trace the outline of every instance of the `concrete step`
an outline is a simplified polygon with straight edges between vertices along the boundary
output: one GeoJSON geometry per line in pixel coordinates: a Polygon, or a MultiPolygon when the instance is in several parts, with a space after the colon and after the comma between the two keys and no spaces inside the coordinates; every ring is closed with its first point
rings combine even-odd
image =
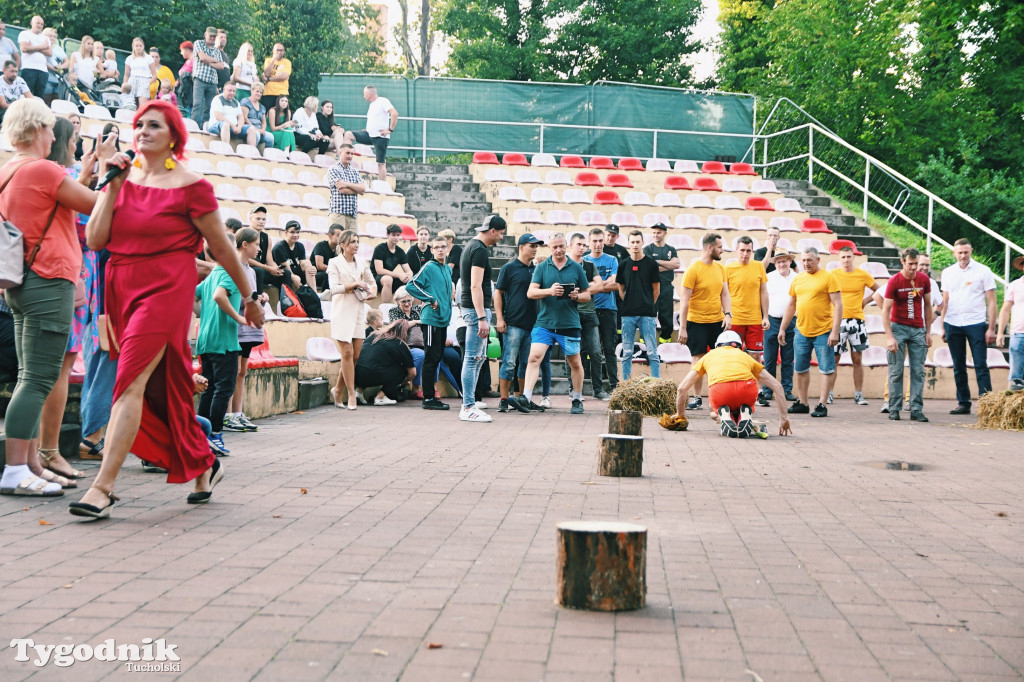
{"type": "Polygon", "coordinates": [[[404,195],[408,191],[422,190],[424,191],[478,193],[478,186],[467,179],[466,181],[452,180],[441,181],[435,180],[396,180],[396,190],[404,195]]]}
{"type": "Polygon", "coordinates": [[[387,165],[389,173],[397,176],[399,174],[433,174],[437,175],[447,173],[457,173],[468,174],[468,166],[457,164],[435,164],[412,162],[392,162],[387,165]]]}
{"type": "Polygon", "coordinates": [[[778,179],[773,178],[765,178],[770,179],[775,183],[777,188],[781,189],[787,192],[788,196],[788,190],[808,189],[810,186],[808,182],[804,180],[778,179]]]}
{"type": "Polygon", "coordinates": [[[409,201],[426,202],[434,201],[445,202],[451,200],[455,196],[462,201],[471,201],[486,202],[487,199],[485,193],[463,190],[442,190],[422,188],[416,188],[404,187],[403,196],[404,194],[407,204],[409,201]]]}

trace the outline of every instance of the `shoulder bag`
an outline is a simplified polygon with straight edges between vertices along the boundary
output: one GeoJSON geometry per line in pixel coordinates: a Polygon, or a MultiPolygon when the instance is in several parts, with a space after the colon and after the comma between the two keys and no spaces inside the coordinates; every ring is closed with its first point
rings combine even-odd
{"type": "MultiPolygon", "coordinates": [[[[58,204],[55,201],[53,210],[39,239],[26,261],[24,257],[24,239],[22,231],[10,221],[0,217],[3,221],[0,231],[0,287],[5,289],[20,286],[24,280],[24,274],[32,265],[43,241],[54,219],[58,204]]],[[[0,188],[0,194],[4,191],[13,178],[17,171],[35,159],[30,159],[23,162],[14,169],[0,188]]]]}

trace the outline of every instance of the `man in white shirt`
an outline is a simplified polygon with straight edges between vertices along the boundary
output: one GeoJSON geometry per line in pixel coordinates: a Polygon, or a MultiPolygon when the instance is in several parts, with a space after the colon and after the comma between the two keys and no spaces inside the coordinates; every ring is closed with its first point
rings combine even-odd
{"type": "Polygon", "coordinates": [[[18,38],[19,46],[22,55],[21,76],[29,86],[33,96],[40,97],[44,95],[48,78],[47,60],[53,53],[51,40],[42,33],[45,24],[43,18],[37,15],[32,17],[30,24],[31,28],[20,33],[18,38]]]}
{"type": "Polygon", "coordinates": [[[24,79],[18,76],[18,70],[14,60],[9,60],[4,63],[3,74],[0,78],[0,121],[8,107],[16,101],[23,98],[31,98],[32,94],[27,84],[24,79]]]}
{"type": "Polygon", "coordinates": [[[992,390],[990,374],[987,364],[987,345],[995,342],[996,308],[996,285],[993,273],[989,268],[971,259],[973,250],[969,240],[961,238],[954,242],[953,252],[957,262],[943,270],[941,279],[943,296],[944,324],[943,337],[949,348],[952,357],[958,406],[949,413],[963,415],[970,413],[971,403],[970,387],[968,381],[966,359],[966,348],[969,343],[975,367],[979,396],[992,390]]]}
{"type": "Polygon", "coordinates": [[[387,98],[379,97],[375,85],[367,85],[364,89],[363,94],[364,98],[369,104],[366,129],[358,131],[346,131],[344,140],[350,144],[356,143],[369,145],[373,146],[378,167],[378,178],[385,182],[387,175],[385,160],[391,134],[395,129],[398,119],[398,112],[387,98]]]}
{"type": "Polygon", "coordinates": [[[217,135],[225,142],[229,142],[231,138],[244,139],[251,145],[255,146],[260,140],[260,131],[243,118],[240,104],[235,98],[237,87],[235,83],[231,82],[225,84],[222,94],[214,98],[211,104],[209,129],[212,134],[217,135]]]}
{"type": "Polygon", "coordinates": [[[15,42],[5,36],[6,26],[4,21],[0,18],[0,68],[7,61],[14,61],[20,71],[21,57],[15,42]]]}
{"type": "MultiPolygon", "coordinates": [[[[776,249],[772,262],[773,270],[767,274],[767,279],[769,328],[764,335],[764,368],[770,374],[776,377],[776,366],[780,365],[781,375],[781,383],[785,391],[785,400],[794,401],[795,397],[792,392],[793,386],[795,317],[786,328],[786,344],[781,349],[781,363],[779,363],[780,348],[778,342],[778,337],[783,316],[788,305],[790,286],[797,273],[792,269],[792,255],[784,249],[776,249]]],[[[774,393],[765,385],[758,396],[758,405],[767,406],[774,393]]]]}

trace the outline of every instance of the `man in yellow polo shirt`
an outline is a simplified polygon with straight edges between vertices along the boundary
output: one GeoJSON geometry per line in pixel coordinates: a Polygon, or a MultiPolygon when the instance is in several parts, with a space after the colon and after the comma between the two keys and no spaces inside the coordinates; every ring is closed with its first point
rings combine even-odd
{"type": "Polygon", "coordinates": [[[764,347],[764,331],[769,327],[768,308],[767,273],[762,263],[753,259],[754,248],[752,239],[745,235],[738,238],[736,245],[738,259],[725,266],[726,278],[732,305],[732,321],[731,330],[739,335],[747,352],[756,360],[760,360],[764,347]]]}
{"type": "MultiPolygon", "coordinates": [[[[715,233],[707,233],[702,240],[702,255],[686,269],[681,292],[680,318],[682,322],[678,338],[679,342],[687,345],[695,363],[713,347],[719,335],[731,326],[731,302],[724,269],[720,262],[723,247],[721,236],[715,233]]],[[[702,405],[701,392],[701,382],[697,381],[687,407],[693,410],[702,405]]]]}
{"type": "MultiPolygon", "coordinates": [[[[677,415],[685,417],[687,392],[707,374],[709,383],[709,401],[714,416],[719,422],[721,436],[745,438],[756,435],[752,419],[759,382],[780,395],[784,392],[780,382],[758,362],[743,351],[743,346],[739,335],[732,331],[725,331],[717,339],[714,348],[695,363],[677,390],[677,415]]],[[[779,435],[787,435],[791,430],[783,400],[777,401],[780,419],[779,435]]]]}
{"type": "MultiPolygon", "coordinates": [[[[794,342],[794,371],[796,375],[797,400],[789,407],[789,414],[811,413],[811,417],[827,417],[826,401],[835,379],[835,358],[830,346],[838,345],[840,324],[842,319],[843,303],[839,283],[833,274],[819,267],[820,259],[817,249],[811,247],[804,250],[801,255],[801,263],[804,271],[795,277],[790,287],[789,302],[779,329],[785,329],[795,314],[797,327],[794,342]],[[812,413],[808,404],[809,372],[812,349],[816,356],[820,375],[820,399],[812,413]]],[[[780,332],[778,339],[780,347],[786,345],[785,334],[780,332]]]]}
{"type": "MultiPolygon", "coordinates": [[[[858,405],[869,404],[862,394],[863,380],[862,353],[869,345],[863,307],[873,300],[881,307],[881,295],[875,296],[879,286],[871,275],[863,269],[854,267],[854,249],[844,245],[839,251],[841,267],[831,271],[839,283],[843,302],[843,318],[840,328],[839,343],[833,349],[837,365],[841,355],[848,348],[851,355],[855,393],[854,402],[858,405]]],[[[828,398],[829,405],[833,402],[833,396],[830,390],[828,398]]]]}
{"type": "Polygon", "coordinates": [[[277,101],[280,96],[289,94],[289,80],[292,69],[292,64],[289,59],[284,57],[286,47],[281,43],[276,43],[273,48],[273,55],[266,58],[263,66],[262,79],[266,85],[264,95],[261,99],[261,103],[269,110],[277,105],[277,101]]]}

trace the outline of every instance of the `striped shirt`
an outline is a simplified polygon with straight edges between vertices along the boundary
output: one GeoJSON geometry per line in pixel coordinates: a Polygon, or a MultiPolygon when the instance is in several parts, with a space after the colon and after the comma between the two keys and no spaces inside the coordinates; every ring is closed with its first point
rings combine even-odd
{"type": "Polygon", "coordinates": [[[208,46],[204,37],[193,42],[195,52],[194,59],[193,74],[193,78],[200,81],[214,84],[218,83],[218,76],[216,70],[209,64],[201,60],[199,54],[205,54],[214,58],[215,61],[227,63],[227,57],[222,51],[214,46],[208,46]]]}
{"type": "Polygon", "coordinates": [[[357,216],[357,195],[343,193],[336,188],[336,183],[340,180],[350,183],[362,183],[362,178],[352,165],[344,166],[339,162],[330,167],[326,176],[326,180],[330,190],[330,212],[342,215],[357,216]]]}

